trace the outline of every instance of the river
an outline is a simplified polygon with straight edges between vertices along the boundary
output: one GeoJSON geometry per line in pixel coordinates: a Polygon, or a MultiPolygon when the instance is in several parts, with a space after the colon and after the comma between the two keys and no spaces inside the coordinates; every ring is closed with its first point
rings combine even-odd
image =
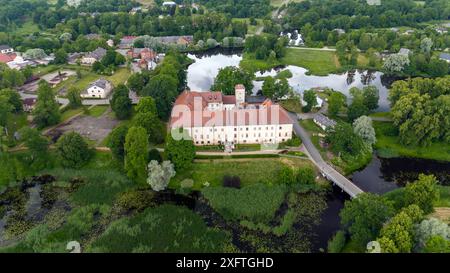
{"type": "MultiPolygon", "coordinates": [[[[303,67],[291,66],[280,67],[269,71],[259,72],[255,73],[255,77],[274,76],[279,72],[285,70],[290,70],[293,75],[288,81],[290,85],[296,92],[301,93],[306,90],[313,88],[321,88],[328,87],[344,93],[348,98],[349,90],[353,87],[361,88],[368,85],[375,85],[379,90],[380,98],[378,111],[385,111],[389,110],[389,104],[387,99],[389,82],[391,80],[383,76],[383,73],[376,71],[358,70],[350,71],[340,74],[330,74],[326,76],[320,76],[308,75],[308,70],[303,67]]],[[[229,66],[238,67],[243,55],[240,51],[220,50],[215,50],[194,54],[188,54],[188,57],[195,61],[188,69],[187,74],[187,84],[190,90],[197,91],[208,91],[213,83],[220,69],[229,66]]],[[[262,81],[254,81],[253,94],[257,93],[262,87],[262,81]]]]}
{"type": "MultiPolygon", "coordinates": [[[[382,194],[402,186],[418,177],[419,173],[433,174],[437,177],[441,184],[450,185],[450,163],[428,160],[405,158],[397,158],[385,159],[374,156],[372,162],[362,170],[355,172],[351,177],[352,181],[365,191],[382,194]]],[[[294,76],[288,80],[292,88],[299,93],[312,88],[321,88],[328,87],[344,93],[348,98],[349,90],[353,87],[361,88],[368,85],[374,85],[380,90],[380,98],[378,111],[389,111],[389,104],[387,98],[389,86],[392,80],[383,76],[383,73],[375,71],[350,71],[340,74],[330,74],[326,76],[320,76],[308,75],[307,69],[295,66],[288,66],[254,74],[257,77],[274,76],[280,71],[289,69],[294,76]]],[[[189,89],[197,91],[208,91],[220,69],[229,66],[238,67],[242,57],[242,53],[238,51],[215,50],[201,53],[187,55],[195,61],[188,69],[187,82],[189,89]]],[[[316,236],[313,240],[313,251],[317,252],[321,249],[326,249],[327,242],[340,227],[339,213],[345,202],[349,197],[338,188],[333,187],[333,191],[327,195],[327,208],[322,215],[322,222],[315,230],[316,236]]],[[[262,81],[254,81],[253,94],[262,88],[262,81]]]]}

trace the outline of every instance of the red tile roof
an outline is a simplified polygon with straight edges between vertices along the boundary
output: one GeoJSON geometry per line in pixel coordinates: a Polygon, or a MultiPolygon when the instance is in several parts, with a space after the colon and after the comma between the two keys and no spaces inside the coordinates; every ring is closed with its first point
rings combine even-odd
{"type": "Polygon", "coordinates": [[[13,59],[15,59],[17,55],[13,53],[7,54],[0,53],[0,62],[3,63],[7,63],[13,61],[15,60],[13,59]]]}
{"type": "Polygon", "coordinates": [[[293,122],[286,111],[278,104],[274,104],[271,100],[267,100],[263,103],[259,105],[255,104],[250,104],[243,108],[235,108],[231,110],[221,110],[211,111],[207,109],[208,103],[214,103],[235,104],[235,96],[226,96],[219,92],[195,92],[185,91],[179,96],[175,102],[170,123],[172,127],[228,126],[259,125],[267,125],[292,124],[293,122]]]}

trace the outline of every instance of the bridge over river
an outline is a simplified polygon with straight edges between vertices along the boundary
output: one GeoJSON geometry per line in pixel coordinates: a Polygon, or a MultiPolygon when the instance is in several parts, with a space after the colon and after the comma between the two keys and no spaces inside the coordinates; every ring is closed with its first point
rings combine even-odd
{"type": "Polygon", "coordinates": [[[300,137],[305,147],[309,154],[311,160],[320,170],[325,177],[330,180],[353,198],[354,197],[363,192],[361,189],[350,180],[341,174],[328,164],[322,157],[317,149],[312,142],[310,136],[303,127],[299,126],[297,115],[291,113],[291,117],[294,122],[293,126],[295,134],[300,137]]]}

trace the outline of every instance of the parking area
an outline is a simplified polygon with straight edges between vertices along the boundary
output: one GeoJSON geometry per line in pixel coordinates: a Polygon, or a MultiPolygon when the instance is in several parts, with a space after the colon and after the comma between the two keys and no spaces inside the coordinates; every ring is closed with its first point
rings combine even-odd
{"type": "Polygon", "coordinates": [[[62,134],[73,131],[78,133],[84,137],[96,143],[97,145],[101,143],[118,124],[119,122],[114,116],[111,111],[112,110],[108,110],[99,117],[96,117],[87,115],[83,115],[76,117],[69,121],[60,125],[47,133],[55,142],[62,134]]]}

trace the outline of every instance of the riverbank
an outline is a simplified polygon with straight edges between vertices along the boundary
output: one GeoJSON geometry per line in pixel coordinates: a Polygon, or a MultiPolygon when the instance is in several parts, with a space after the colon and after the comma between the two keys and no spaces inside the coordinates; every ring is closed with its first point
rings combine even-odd
{"type": "Polygon", "coordinates": [[[420,146],[405,146],[400,143],[397,130],[392,122],[374,121],[373,123],[376,133],[377,140],[375,147],[379,156],[387,158],[398,157],[410,157],[450,162],[450,143],[441,142],[433,143],[429,146],[424,147],[420,146]]]}
{"type": "Polygon", "coordinates": [[[254,54],[244,53],[242,61],[240,63],[240,67],[249,71],[255,72],[258,71],[265,71],[282,66],[292,65],[295,66],[302,67],[308,70],[307,75],[322,76],[326,76],[330,74],[338,74],[343,73],[349,70],[359,69],[366,70],[377,70],[381,67],[372,67],[368,66],[368,59],[366,55],[362,53],[359,54],[358,59],[358,64],[355,66],[343,66],[341,65],[335,52],[329,50],[313,49],[297,47],[291,47],[286,49],[286,53],[283,58],[275,60],[259,60],[255,58],[254,54]]]}

